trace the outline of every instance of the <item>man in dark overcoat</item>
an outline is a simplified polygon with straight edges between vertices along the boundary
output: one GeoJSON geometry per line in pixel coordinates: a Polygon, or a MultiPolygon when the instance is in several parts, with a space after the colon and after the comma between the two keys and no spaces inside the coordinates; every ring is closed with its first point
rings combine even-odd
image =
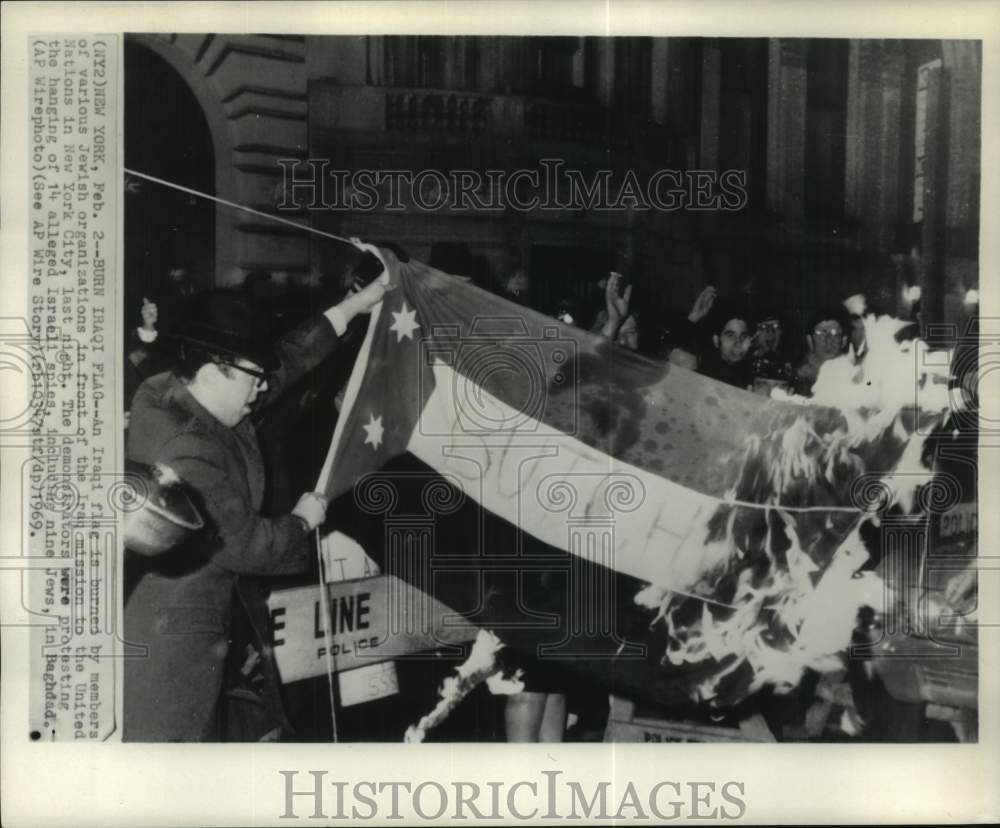
{"type": "MultiPolygon", "coordinates": [[[[326,502],[320,493],[304,493],[290,514],[268,519],[260,515],[266,475],[255,430],[247,414],[280,394],[336,350],[350,320],[380,302],[387,286],[377,280],[286,335],[272,348],[261,335],[263,322],[247,297],[234,291],[214,290],[195,298],[176,332],[181,356],[173,371],[152,376],[140,386],[133,401],[125,456],[142,464],[168,467],[180,480],[202,511],[207,527],[190,540],[161,555],[131,561],[137,576],[126,601],[124,633],[130,649],[145,648],[145,654],[125,657],[123,738],[127,741],[210,741],[220,739],[217,713],[229,643],[235,587],[240,579],[303,572],[309,567],[309,533],[325,520],[326,502]]],[[[247,608],[248,615],[260,617],[264,606],[247,608]]]]}

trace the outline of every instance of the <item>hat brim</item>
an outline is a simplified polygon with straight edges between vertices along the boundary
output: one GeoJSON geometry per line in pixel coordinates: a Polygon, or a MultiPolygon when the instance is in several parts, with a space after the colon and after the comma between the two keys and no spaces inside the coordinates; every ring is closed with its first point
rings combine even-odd
{"type": "Polygon", "coordinates": [[[266,372],[276,371],[280,364],[275,353],[270,349],[249,348],[239,345],[228,344],[222,341],[222,337],[214,339],[204,339],[186,332],[173,334],[169,337],[181,343],[190,345],[209,353],[223,355],[238,359],[245,359],[258,365],[266,372]]]}

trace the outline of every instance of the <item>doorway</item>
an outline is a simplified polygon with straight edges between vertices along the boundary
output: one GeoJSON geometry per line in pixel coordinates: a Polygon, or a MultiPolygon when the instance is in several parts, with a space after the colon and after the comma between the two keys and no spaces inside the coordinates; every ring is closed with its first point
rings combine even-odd
{"type": "MultiPolygon", "coordinates": [[[[215,284],[215,211],[213,203],[127,174],[124,210],[125,324],[128,330],[140,324],[140,308],[144,298],[158,304],[160,313],[159,323],[171,323],[167,316],[180,295],[215,284]],[[182,292],[176,281],[181,277],[188,282],[182,292]]],[[[209,194],[214,194],[215,164],[213,144],[208,124],[196,97],[179,74],[159,55],[126,35],[124,53],[124,167],[209,194]]]]}

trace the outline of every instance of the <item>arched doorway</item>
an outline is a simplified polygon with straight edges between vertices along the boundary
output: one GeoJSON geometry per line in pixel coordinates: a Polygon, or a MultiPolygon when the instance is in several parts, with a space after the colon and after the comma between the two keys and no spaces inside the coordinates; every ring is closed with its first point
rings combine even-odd
{"type": "MultiPolygon", "coordinates": [[[[170,323],[166,317],[179,292],[177,278],[185,278],[193,290],[211,286],[215,281],[215,208],[211,202],[127,175],[124,213],[125,323],[130,328],[140,323],[139,312],[143,297],[160,304],[161,322],[170,323]]],[[[124,93],[124,167],[210,194],[215,192],[215,155],[211,133],[201,106],[181,75],[158,54],[135,41],[126,39],[124,93]]]]}

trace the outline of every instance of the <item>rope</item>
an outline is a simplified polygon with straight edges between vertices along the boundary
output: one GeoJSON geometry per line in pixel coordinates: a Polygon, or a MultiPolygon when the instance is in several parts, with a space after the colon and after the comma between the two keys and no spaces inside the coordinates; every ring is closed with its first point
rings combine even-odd
{"type": "Polygon", "coordinates": [[[774,510],[799,513],[824,512],[836,512],[868,514],[867,510],[853,506],[803,506],[799,507],[768,503],[758,503],[739,500],[733,500],[717,498],[720,505],[763,510],[774,510]]]}
{"type": "Polygon", "coordinates": [[[172,189],[266,219],[291,226],[305,233],[309,233],[321,236],[347,244],[353,244],[350,240],[297,222],[267,213],[190,188],[124,167],[125,173],[154,183],[172,189]]]}

